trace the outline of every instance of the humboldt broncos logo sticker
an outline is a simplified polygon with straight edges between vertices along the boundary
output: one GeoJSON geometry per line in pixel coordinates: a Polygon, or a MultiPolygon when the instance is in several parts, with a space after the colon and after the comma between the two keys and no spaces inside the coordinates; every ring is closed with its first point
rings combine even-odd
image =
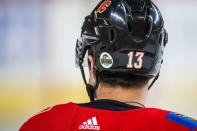
{"type": "Polygon", "coordinates": [[[100,62],[103,68],[108,68],[112,67],[113,63],[113,59],[109,53],[105,52],[103,52],[100,57],[100,62]]]}

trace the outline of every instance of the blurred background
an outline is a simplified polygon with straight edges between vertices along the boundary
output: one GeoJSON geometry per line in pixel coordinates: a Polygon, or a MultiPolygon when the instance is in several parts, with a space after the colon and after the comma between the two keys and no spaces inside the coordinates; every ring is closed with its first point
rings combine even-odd
{"type": "MultiPolygon", "coordinates": [[[[43,109],[56,104],[66,103],[71,101],[78,103],[89,101],[84,86],[79,69],[75,68],[74,53],[76,39],[80,36],[80,29],[85,16],[88,15],[100,0],[0,0],[0,131],[11,131],[18,130],[21,125],[29,118],[43,109]]],[[[149,92],[147,104],[148,107],[155,107],[178,112],[192,117],[197,119],[197,50],[196,36],[197,26],[197,1],[191,0],[153,0],[161,11],[165,20],[165,25],[169,33],[169,42],[165,51],[164,62],[159,79],[149,92]]]]}

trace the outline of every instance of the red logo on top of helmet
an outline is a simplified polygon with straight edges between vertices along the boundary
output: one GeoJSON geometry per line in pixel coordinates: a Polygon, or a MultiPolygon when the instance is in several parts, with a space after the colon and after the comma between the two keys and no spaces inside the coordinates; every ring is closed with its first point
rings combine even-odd
{"type": "Polygon", "coordinates": [[[98,10],[99,13],[103,13],[107,8],[108,7],[110,6],[111,2],[112,1],[107,1],[109,0],[105,1],[100,5],[100,8],[99,6],[98,10]]]}

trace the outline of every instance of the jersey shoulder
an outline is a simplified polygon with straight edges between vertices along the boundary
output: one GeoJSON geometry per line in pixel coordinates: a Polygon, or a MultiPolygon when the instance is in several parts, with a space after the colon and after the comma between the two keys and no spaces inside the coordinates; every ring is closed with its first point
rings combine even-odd
{"type": "Polygon", "coordinates": [[[195,119],[179,113],[174,112],[170,112],[166,117],[166,119],[170,120],[175,123],[177,123],[186,127],[190,129],[191,130],[197,130],[197,120],[195,120],[195,119]]]}
{"type": "Polygon", "coordinates": [[[65,121],[68,125],[69,123],[68,119],[71,119],[72,115],[72,112],[74,112],[75,108],[70,108],[71,103],[66,103],[68,104],[55,105],[48,108],[40,112],[29,119],[24,123],[20,129],[20,131],[33,130],[45,130],[55,128],[61,128],[62,125],[65,125],[65,121]],[[63,116],[65,117],[62,117],[63,116]]]}
{"type": "Polygon", "coordinates": [[[177,129],[177,128],[181,130],[185,129],[186,130],[193,130],[197,131],[197,120],[194,119],[185,115],[178,113],[170,111],[163,110],[154,108],[148,110],[150,114],[150,115],[154,120],[154,116],[156,119],[155,119],[156,121],[160,120],[164,122],[161,123],[165,123],[167,126],[165,127],[169,127],[173,129],[177,129]]]}

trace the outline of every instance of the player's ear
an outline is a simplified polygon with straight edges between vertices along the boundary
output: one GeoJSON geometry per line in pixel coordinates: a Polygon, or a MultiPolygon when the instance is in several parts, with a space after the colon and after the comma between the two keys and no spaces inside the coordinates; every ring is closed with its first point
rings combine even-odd
{"type": "Polygon", "coordinates": [[[92,55],[88,55],[88,60],[89,68],[91,72],[93,71],[94,63],[94,61],[92,55]]]}
{"type": "Polygon", "coordinates": [[[90,85],[94,85],[94,79],[93,70],[94,64],[94,60],[92,56],[93,55],[88,55],[88,62],[89,66],[88,64],[89,68],[89,74],[90,72],[89,83],[90,85]]]}

